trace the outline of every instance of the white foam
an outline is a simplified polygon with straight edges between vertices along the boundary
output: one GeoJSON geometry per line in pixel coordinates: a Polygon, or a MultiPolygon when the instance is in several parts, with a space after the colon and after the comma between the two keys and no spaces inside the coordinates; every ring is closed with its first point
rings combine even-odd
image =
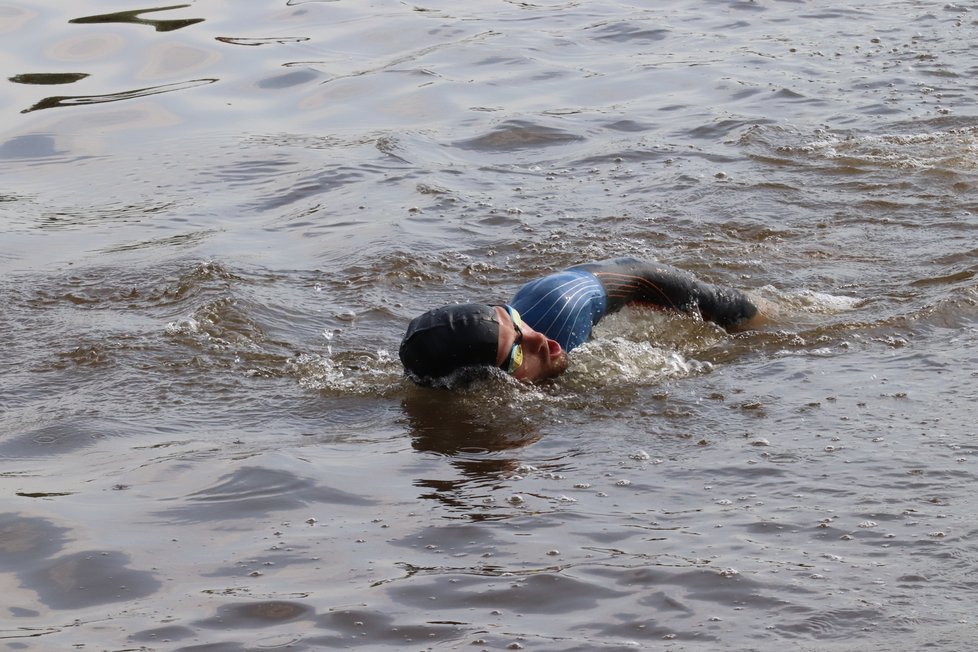
{"type": "Polygon", "coordinates": [[[200,322],[192,317],[187,317],[166,324],[164,331],[167,335],[194,335],[201,332],[200,322]]]}
{"type": "Polygon", "coordinates": [[[287,368],[298,380],[300,386],[305,389],[322,390],[351,395],[382,395],[399,383],[403,375],[399,363],[394,362],[389,352],[382,350],[375,353],[345,354],[342,359],[316,354],[302,354],[287,361],[287,368]]]}
{"type": "Polygon", "coordinates": [[[902,169],[929,170],[974,171],[978,166],[978,129],[967,128],[924,133],[840,136],[835,134],[821,133],[817,139],[802,146],[801,151],[829,159],[845,159],[865,164],[902,169]]]}
{"type": "Polygon", "coordinates": [[[669,378],[685,377],[709,372],[713,368],[712,364],[688,358],[679,352],[658,347],[649,342],[637,342],[619,336],[591,341],[574,350],[566,381],[575,385],[619,385],[623,382],[640,384],[657,382],[669,378]]]}
{"type": "Polygon", "coordinates": [[[774,293],[777,297],[771,299],[781,311],[823,314],[836,314],[856,309],[866,300],[862,298],[842,295],[837,295],[811,290],[803,290],[791,292],[781,292],[769,287],[764,287],[765,293],[769,296],[774,293]]]}

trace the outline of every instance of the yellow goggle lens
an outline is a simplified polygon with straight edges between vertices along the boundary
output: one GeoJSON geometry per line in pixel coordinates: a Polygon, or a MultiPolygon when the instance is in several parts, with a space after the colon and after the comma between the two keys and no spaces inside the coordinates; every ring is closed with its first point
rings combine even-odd
{"type": "Polygon", "coordinates": [[[507,370],[508,374],[512,374],[523,364],[523,352],[521,344],[522,338],[522,329],[523,323],[519,312],[514,308],[510,306],[505,306],[506,310],[513,322],[514,326],[518,333],[518,337],[510,352],[509,359],[509,364],[507,370]]]}

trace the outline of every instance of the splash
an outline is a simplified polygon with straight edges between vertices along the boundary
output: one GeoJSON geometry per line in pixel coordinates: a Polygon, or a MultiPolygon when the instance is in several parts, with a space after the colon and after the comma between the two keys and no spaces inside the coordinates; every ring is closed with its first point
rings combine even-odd
{"type": "Polygon", "coordinates": [[[403,384],[403,374],[400,365],[386,349],[373,352],[346,352],[335,355],[326,355],[303,353],[286,361],[287,372],[298,380],[299,386],[305,389],[346,396],[387,396],[403,384]]]}
{"type": "Polygon", "coordinates": [[[774,157],[780,160],[790,159],[799,161],[828,162],[856,168],[872,168],[959,173],[974,173],[978,168],[978,127],[955,128],[941,131],[909,133],[861,134],[819,129],[807,134],[779,127],[753,126],[740,137],[739,144],[762,158],[774,157]]]}
{"type": "Polygon", "coordinates": [[[818,139],[804,146],[803,150],[833,160],[843,160],[850,164],[916,170],[931,170],[955,172],[974,172],[978,167],[978,129],[968,128],[928,133],[861,135],[842,136],[829,133],[821,134],[818,139]]]}
{"type": "Polygon", "coordinates": [[[788,292],[780,291],[769,285],[762,289],[767,298],[774,303],[782,315],[789,317],[793,314],[812,314],[827,315],[843,313],[859,308],[866,300],[858,297],[831,294],[812,290],[803,290],[788,292]]]}
{"type": "Polygon", "coordinates": [[[619,337],[590,341],[574,351],[572,363],[566,377],[569,386],[585,388],[619,386],[623,383],[630,384],[652,384],[667,379],[686,377],[708,373],[713,369],[712,364],[687,357],[678,351],[658,347],[650,342],[638,342],[619,337]]]}

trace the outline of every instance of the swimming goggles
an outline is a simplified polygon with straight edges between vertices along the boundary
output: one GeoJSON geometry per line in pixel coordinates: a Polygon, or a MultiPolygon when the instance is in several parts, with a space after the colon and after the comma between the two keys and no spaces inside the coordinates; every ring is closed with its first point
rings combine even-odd
{"type": "Polygon", "coordinates": [[[522,328],[523,323],[518,311],[511,306],[505,304],[504,308],[511,319],[517,335],[513,345],[507,357],[501,366],[501,368],[511,375],[523,364],[523,350],[521,345],[523,338],[523,333],[522,328]]]}

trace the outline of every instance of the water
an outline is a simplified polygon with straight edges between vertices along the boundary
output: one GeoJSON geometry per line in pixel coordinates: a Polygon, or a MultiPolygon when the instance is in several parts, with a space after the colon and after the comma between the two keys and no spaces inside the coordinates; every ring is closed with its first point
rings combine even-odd
{"type": "Polygon", "coordinates": [[[0,640],[7,649],[491,649],[588,650],[968,649],[975,637],[975,398],[978,333],[976,43],[976,3],[657,2],[270,2],[206,2],[159,7],[0,3],[2,46],[1,216],[0,553],[0,640]],[[773,301],[781,315],[768,331],[733,335],[685,318],[631,310],[606,321],[558,383],[527,388],[501,378],[454,393],[416,388],[403,379],[395,350],[409,318],[441,302],[505,300],[525,280],[571,264],[618,255],[655,258],[773,301]]]}

